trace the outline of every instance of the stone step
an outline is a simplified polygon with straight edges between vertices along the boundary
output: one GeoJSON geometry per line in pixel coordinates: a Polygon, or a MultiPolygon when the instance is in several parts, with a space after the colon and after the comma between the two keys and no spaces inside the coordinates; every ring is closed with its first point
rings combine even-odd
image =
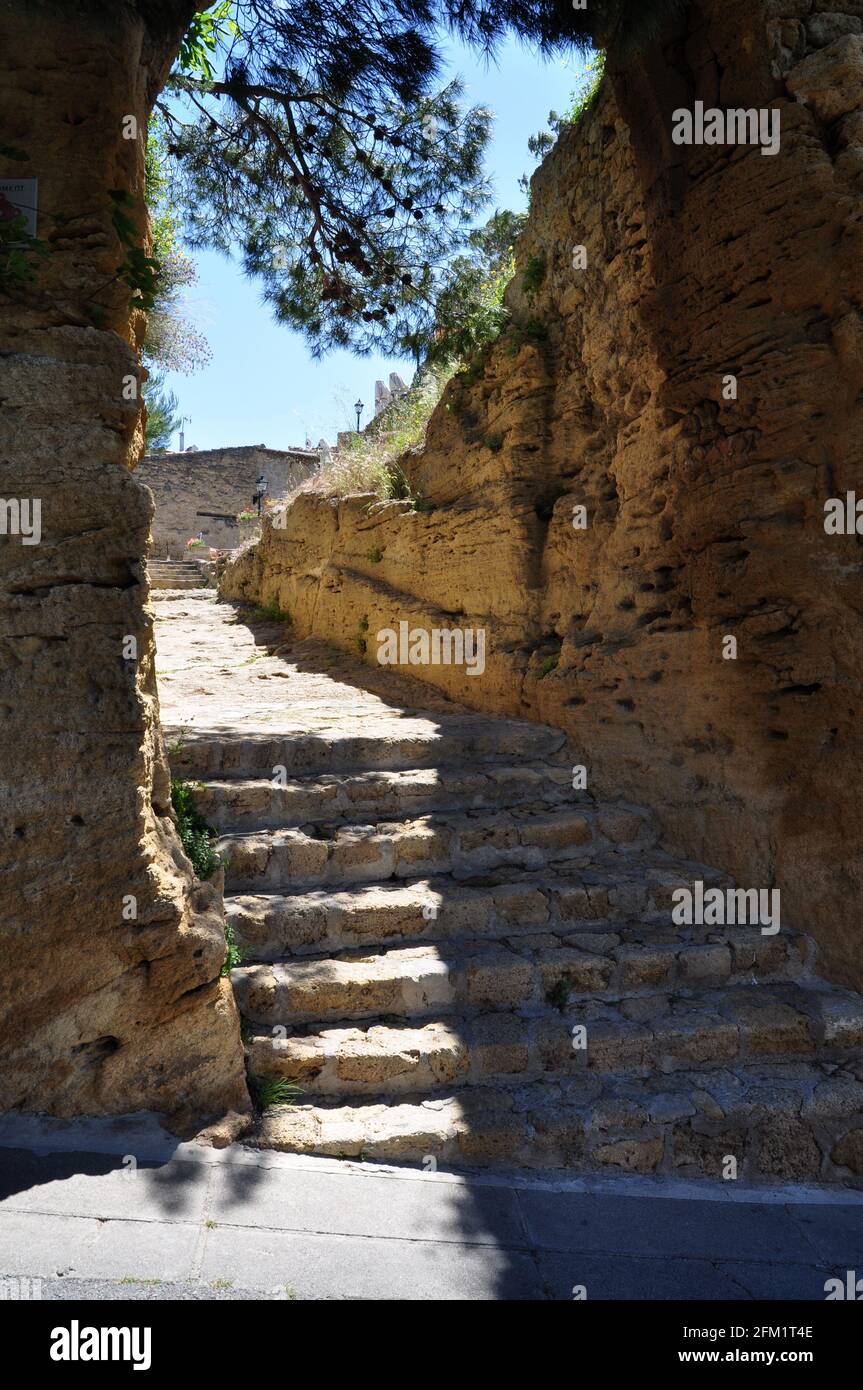
{"type": "Polygon", "coordinates": [[[674,1010],[678,993],[689,1009],[689,995],[709,987],[744,985],[754,991],[759,976],[784,982],[775,986],[800,992],[800,947],[797,939],[726,944],[680,943],[664,948],[625,943],[603,954],[584,947],[583,933],[574,937],[512,938],[504,944],[469,940],[444,946],[398,947],[379,953],[346,952],[339,956],[239,965],[231,976],[240,1011],[253,1023],[267,1028],[381,1018],[427,1019],[445,1015],[518,1009],[524,1016],[576,1017],[574,1022],[601,1017],[605,1004],[633,1023],[674,1010]]]}
{"type": "Polygon", "coordinates": [[[236,832],[297,826],[310,821],[355,823],[372,820],[394,821],[442,810],[509,807],[526,803],[542,805],[591,803],[584,792],[573,791],[570,766],[550,764],[512,766],[487,764],[474,768],[446,766],[293,779],[280,786],[261,778],[214,779],[200,785],[196,792],[196,807],[213,829],[236,832]]]}
{"type": "Polygon", "coordinates": [[[147,566],[148,574],[155,575],[200,576],[202,572],[201,566],[193,561],[152,561],[147,566]]]}
{"type": "Polygon", "coordinates": [[[355,962],[373,962],[371,980],[377,983],[384,968],[398,979],[398,961],[408,961],[411,971],[425,955],[437,970],[440,961],[446,964],[454,1002],[469,997],[463,974],[472,961],[502,989],[515,957],[530,960],[529,987],[521,1002],[561,998],[565,989],[568,1000],[594,995],[618,998],[734,982],[751,983],[757,980],[793,980],[809,976],[813,945],[807,938],[787,930],[775,937],[764,937],[758,928],[727,928],[721,939],[691,928],[616,923],[572,928],[572,924],[542,931],[526,929],[501,940],[461,937],[420,947],[395,947],[372,955],[346,952],[337,957],[300,955],[288,960],[244,958],[243,969],[259,969],[258,979],[267,979],[267,966],[281,967],[278,978],[299,982],[320,979],[330,965],[351,964],[345,979],[355,979],[355,962]]]}
{"type": "Polygon", "coordinates": [[[174,576],[162,578],[151,576],[149,584],[151,592],[162,594],[173,592],[186,594],[204,588],[206,584],[205,579],[201,578],[187,580],[174,576]]]}
{"type": "Polygon", "coordinates": [[[456,1086],[426,1099],[416,1096],[347,1104],[340,1098],[265,1110],[253,1140],[260,1147],[288,1152],[431,1166],[438,1162],[457,1167],[573,1168],[583,1172],[611,1174],[625,1172],[762,1183],[827,1181],[858,1188],[863,1183],[863,1065],[857,1061],[842,1064],[762,1060],[734,1069],[629,1078],[586,1072],[568,1079],[501,1086],[456,1086]]]}
{"type": "Polygon", "coordinates": [[[346,723],[334,711],[332,731],[312,734],[302,727],[276,735],[264,732],[240,738],[230,734],[188,732],[183,747],[171,757],[172,775],[205,780],[222,777],[274,777],[276,768],[284,767],[288,776],[402,770],[493,762],[499,764],[504,749],[507,763],[540,765],[558,753],[566,742],[564,733],[541,725],[513,720],[488,721],[472,715],[442,715],[431,718],[386,716],[364,718],[357,732],[357,720],[346,723]]]}
{"type": "Polygon", "coordinates": [[[191,599],[211,602],[213,597],[213,589],[197,585],[178,588],[174,586],[162,587],[158,585],[151,585],[151,599],[161,602],[172,601],[185,602],[191,599]]]}
{"type": "MultiPolygon", "coordinates": [[[[397,882],[372,882],[344,890],[311,889],[295,895],[237,894],[225,898],[226,913],[238,943],[252,960],[266,961],[288,956],[469,937],[503,938],[523,932],[593,930],[591,950],[620,944],[614,933],[639,930],[635,924],[651,923],[653,943],[678,940],[682,929],[669,926],[674,890],[700,879],[708,885],[727,886],[729,878],[690,861],[678,860],[657,850],[643,853],[599,855],[586,867],[572,861],[535,871],[506,868],[458,881],[446,874],[397,882]]],[[[687,940],[707,942],[725,939],[725,932],[711,927],[685,928],[687,940]]],[[[777,939],[762,937],[757,927],[750,934],[760,942],[777,939]]]]}
{"type": "Polygon", "coordinates": [[[648,1075],[703,1069],[780,1054],[789,1059],[819,1055],[847,1060],[851,1037],[863,1049],[863,1014],[856,1014],[848,1002],[835,999],[821,1009],[819,995],[799,989],[793,994],[761,983],[754,987],[694,992],[690,997],[633,996],[615,1005],[592,1003],[534,1017],[507,1012],[447,1016],[421,1024],[376,1023],[285,1033],[283,1026],[250,1037],[246,1047],[249,1070],[255,1077],[291,1080],[308,1096],[370,1096],[432,1093],[454,1086],[500,1084],[577,1076],[584,1072],[648,1075]],[[574,1047],[573,1028],[583,1027],[585,1047],[574,1047]]]}
{"type": "Polygon", "coordinates": [[[474,814],[449,813],[375,825],[326,826],[224,835],[216,843],[217,852],[226,860],[226,882],[229,892],[252,892],[304,885],[321,887],[342,886],[391,878],[408,878],[449,873],[459,877],[507,865],[534,870],[568,860],[584,860],[623,845],[636,849],[651,848],[659,834],[651,818],[632,809],[591,804],[578,809],[529,812],[521,808],[506,812],[474,814]]]}

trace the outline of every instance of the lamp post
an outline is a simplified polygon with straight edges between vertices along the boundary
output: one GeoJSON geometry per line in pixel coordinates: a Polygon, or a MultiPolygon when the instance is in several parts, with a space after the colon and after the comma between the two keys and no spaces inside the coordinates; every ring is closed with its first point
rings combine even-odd
{"type": "Polygon", "coordinates": [[[179,446],[179,451],[184,452],[185,435],[183,427],[185,423],[191,423],[191,417],[180,417],[179,446]]]}
{"type": "Polygon", "coordinates": [[[356,432],[360,433],[360,418],[365,404],[359,399],[354,405],[354,409],[356,413],[357,421],[356,432]]]}
{"type": "Polygon", "coordinates": [[[256,482],[255,489],[252,500],[257,507],[258,516],[261,516],[263,498],[266,495],[268,483],[265,475],[260,474],[256,482]]]}

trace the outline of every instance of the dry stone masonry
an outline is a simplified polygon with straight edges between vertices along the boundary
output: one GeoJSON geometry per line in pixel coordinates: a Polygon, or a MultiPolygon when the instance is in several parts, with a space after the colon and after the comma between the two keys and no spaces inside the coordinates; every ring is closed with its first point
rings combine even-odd
{"type": "Polygon", "coordinates": [[[251,1076],[299,1087],[294,1103],[266,1108],[253,1138],[259,1145],[294,1152],[461,1166],[513,1164],[770,1181],[823,1179],[857,1185],[863,1173],[863,999],[816,977],[812,940],[786,927],[674,925],[673,896],[681,886],[728,887],[726,876],[662,851],[655,817],[640,807],[574,790],[573,753],[563,733],[542,724],[475,714],[405,677],[370,668],[314,641],[293,640],[283,624],[234,610],[211,595],[163,594],[157,610],[163,714],[169,736],[178,742],[171,770],[198,785],[197,806],[219,833],[218,849],[226,861],[226,913],[245,961],[232,971],[251,1076]]]}

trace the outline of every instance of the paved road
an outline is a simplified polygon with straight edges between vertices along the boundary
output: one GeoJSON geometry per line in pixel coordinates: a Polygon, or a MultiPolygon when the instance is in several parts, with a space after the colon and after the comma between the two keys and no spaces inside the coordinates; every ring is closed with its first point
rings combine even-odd
{"type": "Polygon", "coordinates": [[[21,1122],[0,1119],[0,1276],[6,1279],[39,1278],[43,1298],[570,1300],[581,1286],[589,1299],[824,1299],[824,1280],[863,1268],[863,1195],[787,1188],[759,1194],[708,1184],[659,1185],[650,1179],[581,1180],[517,1175],[464,1177],[235,1149],[224,1151],[175,1144],[146,1119],[102,1122],[21,1122]]]}

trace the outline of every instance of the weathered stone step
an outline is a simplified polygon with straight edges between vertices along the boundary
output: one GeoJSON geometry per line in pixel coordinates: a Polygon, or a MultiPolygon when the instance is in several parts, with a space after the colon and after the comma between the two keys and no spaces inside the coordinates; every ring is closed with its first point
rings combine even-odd
{"type": "Polygon", "coordinates": [[[196,585],[177,588],[173,586],[163,587],[156,585],[151,585],[151,598],[160,602],[173,601],[178,603],[190,600],[212,601],[213,590],[197,584],[196,585]]]}
{"type": "MultiPolygon", "coordinates": [[[[680,943],[676,950],[624,944],[604,955],[562,938],[513,938],[507,943],[466,942],[450,946],[398,947],[374,955],[348,951],[335,958],[299,959],[239,966],[231,974],[241,1013],[253,1023],[267,1027],[381,1018],[424,1019],[464,1012],[494,1012],[518,1008],[525,1017],[544,1015],[619,1027],[640,1047],[642,1036],[628,1024],[691,1013],[693,992],[702,1002],[710,988],[746,983],[754,1000],[764,1001],[770,988],[796,990],[816,1002],[825,996],[788,982],[799,972],[799,947],[792,941],[742,947],[737,956],[732,946],[680,943]],[[754,985],[760,975],[783,983],[754,985]]],[[[727,993],[729,1007],[737,1008],[748,995],[727,993]]],[[[833,995],[847,1010],[853,1007],[854,996],[833,995]]]]}
{"type": "Polygon", "coordinates": [[[161,578],[153,575],[148,583],[152,593],[163,597],[168,594],[181,594],[186,597],[201,590],[209,595],[213,592],[206,589],[206,579],[201,576],[187,580],[173,576],[161,578]]]}
{"type": "MultiPolygon", "coordinates": [[[[225,898],[226,913],[239,944],[253,960],[274,960],[281,957],[425,941],[444,941],[468,937],[504,938],[524,931],[571,931],[577,926],[600,928],[592,949],[598,949],[601,936],[609,937],[609,945],[618,944],[610,935],[639,922],[651,924],[653,942],[680,940],[681,929],[669,925],[674,890],[700,879],[711,886],[727,884],[727,877],[690,862],[649,850],[643,854],[600,854],[586,867],[571,861],[538,870],[502,869],[459,881],[446,874],[400,882],[373,882],[342,890],[313,889],[294,895],[240,893],[225,898]]],[[[688,941],[724,940],[725,933],[710,927],[690,927],[684,932],[688,941]]],[[[752,934],[760,941],[770,941],[756,928],[752,934]]]]}
{"type": "Polygon", "coordinates": [[[863,1067],[858,1061],[841,1064],[758,1061],[736,1069],[651,1076],[636,1080],[585,1073],[571,1079],[519,1085],[458,1087],[424,1100],[421,1096],[345,1104],[341,1099],[266,1110],[253,1140],[260,1147],[290,1152],[424,1165],[431,1159],[457,1167],[517,1166],[531,1168],[567,1168],[604,1173],[627,1171],[752,1182],[827,1181],[858,1187],[863,1185],[863,1067]]]}
{"type": "Polygon", "coordinates": [[[561,750],[566,741],[564,733],[541,725],[514,720],[488,721],[472,715],[364,718],[358,725],[338,722],[334,713],[332,733],[311,733],[300,727],[293,732],[275,735],[260,733],[238,738],[235,733],[187,733],[183,747],[171,756],[172,774],[206,780],[219,777],[273,777],[277,768],[284,767],[288,776],[386,770],[407,770],[457,764],[500,763],[503,752],[510,765],[529,761],[531,767],[545,762],[561,750]]]}
{"type": "Polygon", "coordinates": [[[235,832],[295,826],[311,821],[356,823],[371,819],[392,821],[443,810],[509,807],[526,803],[541,805],[592,803],[584,792],[573,791],[571,768],[555,764],[515,765],[483,764],[476,768],[444,766],[401,770],[369,771],[354,775],[332,775],[288,780],[284,786],[262,778],[211,779],[196,791],[196,806],[207,822],[216,829],[235,832]]]}
{"type": "Polygon", "coordinates": [[[306,1095],[378,1096],[409,1093],[428,1094],[457,1085],[482,1085],[575,1076],[582,1072],[653,1074],[715,1066],[766,1055],[808,1057],[815,1051],[848,1054],[843,1040],[857,1038],[856,1047],[863,1046],[863,1022],[835,1000],[825,1013],[804,990],[789,1004],[783,994],[760,985],[748,991],[701,991],[683,1000],[636,995],[614,1006],[569,1007],[565,1012],[534,1017],[507,1012],[451,1016],[421,1025],[378,1023],[285,1033],[284,1026],[252,1037],[246,1045],[251,1074],[296,1082],[306,1095]],[[584,1026],[586,1047],[574,1047],[573,1027],[584,1026]]]}
{"type": "Polygon", "coordinates": [[[535,869],[572,859],[582,861],[623,844],[636,849],[651,848],[659,834],[652,818],[627,808],[588,805],[575,809],[530,812],[521,807],[507,812],[471,814],[447,813],[401,822],[331,827],[327,826],[225,835],[217,841],[217,852],[226,859],[226,882],[231,893],[299,886],[340,886],[390,878],[404,878],[451,873],[457,877],[506,865],[535,869]]]}
{"type": "Polygon", "coordinates": [[[371,955],[354,951],[337,957],[300,955],[289,960],[243,961],[244,970],[259,968],[259,979],[267,979],[267,966],[281,967],[278,979],[290,978],[301,990],[303,981],[319,981],[332,965],[350,964],[346,978],[354,979],[356,962],[373,963],[369,978],[373,990],[382,970],[397,979],[399,962],[407,962],[412,972],[417,962],[427,958],[437,973],[440,961],[446,963],[455,1002],[473,1002],[462,975],[474,964],[487,979],[495,978],[506,997],[504,1007],[510,1002],[503,982],[512,970],[514,959],[525,959],[531,964],[531,976],[523,975],[527,989],[518,1002],[556,1002],[564,996],[571,1001],[588,996],[624,997],[725,984],[799,979],[807,974],[813,943],[789,930],[776,937],[764,937],[757,928],[728,928],[721,940],[693,934],[693,929],[617,924],[614,930],[601,926],[572,929],[571,924],[555,931],[513,933],[503,941],[462,937],[421,947],[396,947],[371,955]]]}

